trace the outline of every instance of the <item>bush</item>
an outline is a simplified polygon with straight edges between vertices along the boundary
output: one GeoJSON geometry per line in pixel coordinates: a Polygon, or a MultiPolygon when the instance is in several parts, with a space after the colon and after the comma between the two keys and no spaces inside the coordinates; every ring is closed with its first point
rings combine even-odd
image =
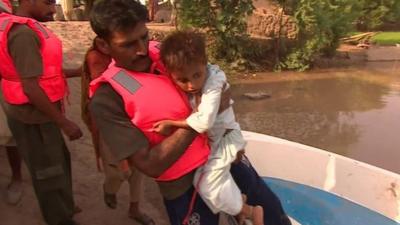
{"type": "Polygon", "coordinates": [[[310,68],[315,58],[319,56],[332,56],[338,47],[340,38],[344,37],[353,28],[353,23],[359,14],[354,11],[357,7],[358,0],[310,0],[288,1],[282,0],[279,1],[282,6],[292,12],[299,31],[294,48],[285,56],[277,66],[278,69],[290,69],[303,71],[310,68]]]}
{"type": "Polygon", "coordinates": [[[178,12],[178,18],[179,28],[189,28],[202,29],[211,35],[211,48],[209,49],[212,57],[218,60],[222,59],[223,61],[230,62],[240,62],[245,60],[243,53],[246,49],[242,48],[246,42],[248,37],[246,33],[247,29],[247,18],[252,12],[254,8],[251,0],[216,0],[212,1],[200,0],[181,0],[178,12]]]}
{"type": "Polygon", "coordinates": [[[383,0],[379,1],[373,0],[361,0],[357,2],[359,15],[357,22],[357,25],[360,30],[372,30],[378,28],[385,23],[397,23],[400,19],[400,0],[383,0]]]}

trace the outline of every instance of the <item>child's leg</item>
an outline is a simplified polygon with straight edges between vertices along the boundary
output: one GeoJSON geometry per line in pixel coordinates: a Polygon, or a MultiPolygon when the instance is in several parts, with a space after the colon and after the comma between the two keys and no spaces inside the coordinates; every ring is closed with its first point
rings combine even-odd
{"type": "Polygon", "coordinates": [[[232,164],[231,171],[232,175],[240,189],[246,195],[248,199],[248,203],[252,205],[259,205],[263,207],[264,217],[264,223],[267,224],[286,225],[290,225],[291,223],[284,211],[281,203],[279,199],[264,182],[251,165],[247,158],[243,158],[243,160],[236,164],[232,164]]]}
{"type": "Polygon", "coordinates": [[[133,166],[130,166],[130,173],[128,179],[130,195],[130,202],[129,211],[128,213],[130,218],[131,218],[140,223],[152,225],[156,223],[145,213],[141,210],[140,211],[139,203],[140,197],[143,193],[142,186],[143,186],[144,174],[143,174],[133,166]]]}
{"type": "Polygon", "coordinates": [[[242,208],[242,200],[240,191],[229,172],[229,166],[228,168],[220,169],[212,171],[206,171],[198,170],[195,175],[194,184],[198,189],[197,191],[209,208],[215,213],[224,212],[230,215],[238,215],[242,208]]]}
{"type": "Polygon", "coordinates": [[[237,215],[242,208],[242,200],[241,193],[230,173],[230,164],[236,159],[237,153],[241,150],[237,147],[244,147],[244,141],[239,146],[237,139],[233,141],[235,134],[234,130],[223,137],[219,143],[218,147],[212,149],[212,152],[206,164],[202,168],[197,170],[194,181],[195,181],[194,185],[197,186],[198,179],[200,179],[199,188],[199,193],[205,202],[214,213],[220,212],[224,212],[230,215],[237,215]]]}
{"type": "Polygon", "coordinates": [[[99,144],[100,155],[103,163],[104,175],[105,176],[103,188],[104,190],[104,200],[107,206],[113,209],[117,208],[117,203],[116,194],[120,188],[125,178],[124,174],[121,170],[119,166],[112,163],[113,161],[110,154],[108,147],[100,137],[100,146],[99,144]]]}
{"type": "Polygon", "coordinates": [[[130,202],[139,202],[140,198],[140,197],[143,193],[142,186],[143,186],[144,174],[143,174],[133,166],[130,166],[130,173],[128,178],[130,197],[130,202]]]}

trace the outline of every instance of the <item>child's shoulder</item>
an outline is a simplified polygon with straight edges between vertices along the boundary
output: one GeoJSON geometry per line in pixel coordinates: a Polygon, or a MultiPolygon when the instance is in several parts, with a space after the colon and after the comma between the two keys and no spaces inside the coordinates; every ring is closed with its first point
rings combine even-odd
{"type": "Polygon", "coordinates": [[[219,80],[226,81],[226,76],[224,71],[220,69],[221,68],[217,65],[212,64],[208,64],[207,66],[208,72],[208,79],[219,80]]]}
{"type": "Polygon", "coordinates": [[[226,86],[227,80],[224,72],[216,65],[208,64],[207,67],[208,73],[206,82],[203,89],[204,93],[207,93],[209,89],[210,90],[216,90],[223,89],[224,86],[226,86]]]}

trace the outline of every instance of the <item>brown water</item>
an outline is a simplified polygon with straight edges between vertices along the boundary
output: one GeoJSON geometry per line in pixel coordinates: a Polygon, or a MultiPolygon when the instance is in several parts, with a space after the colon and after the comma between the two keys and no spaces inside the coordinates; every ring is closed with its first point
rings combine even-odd
{"type": "Polygon", "coordinates": [[[381,167],[395,172],[400,173],[400,90],[399,86],[400,75],[392,74],[383,71],[377,72],[348,71],[343,73],[337,73],[310,74],[309,79],[301,80],[270,82],[262,82],[233,85],[233,97],[235,101],[235,110],[242,129],[267,134],[327,150],[381,167]],[[243,96],[244,93],[255,92],[262,91],[267,93],[272,97],[262,100],[251,100],[243,96]],[[325,79],[312,79],[319,76],[325,79]]]}

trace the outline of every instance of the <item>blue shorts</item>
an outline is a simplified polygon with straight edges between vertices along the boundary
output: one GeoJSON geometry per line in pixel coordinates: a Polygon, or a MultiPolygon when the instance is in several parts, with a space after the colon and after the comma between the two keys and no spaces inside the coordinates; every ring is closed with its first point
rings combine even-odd
{"type": "MultiPolygon", "coordinates": [[[[250,205],[259,205],[263,207],[264,211],[264,223],[270,225],[289,225],[291,224],[283,209],[280,201],[276,195],[271,191],[251,165],[247,158],[244,157],[242,161],[236,164],[232,164],[231,169],[231,173],[236,183],[244,195],[247,195],[247,203],[250,205]]],[[[170,220],[171,225],[182,225],[183,221],[188,213],[189,206],[193,196],[194,188],[192,187],[185,193],[179,197],[173,200],[166,200],[164,201],[170,220]]],[[[191,216],[190,215],[188,225],[218,225],[219,219],[219,214],[213,214],[211,211],[199,196],[196,196],[196,198],[191,216]]]]}

